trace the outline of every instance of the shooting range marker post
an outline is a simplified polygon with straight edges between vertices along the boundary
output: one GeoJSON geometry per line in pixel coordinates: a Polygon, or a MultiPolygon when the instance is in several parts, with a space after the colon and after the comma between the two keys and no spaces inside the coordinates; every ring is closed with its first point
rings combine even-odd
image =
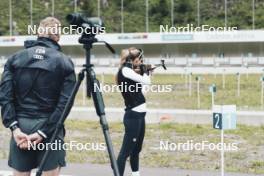
{"type": "Polygon", "coordinates": [[[188,71],[186,67],[185,66],[184,71],[185,83],[185,87],[187,90],[188,86],[188,71]]]}
{"type": "Polygon", "coordinates": [[[260,79],[261,85],[261,108],[263,108],[263,103],[264,89],[264,77],[263,75],[260,79]]]}
{"type": "Polygon", "coordinates": [[[197,106],[199,110],[200,108],[200,83],[201,77],[200,76],[196,76],[195,79],[197,83],[197,106]]]}
{"type": "Polygon", "coordinates": [[[238,73],[236,73],[237,79],[237,95],[239,98],[240,94],[240,79],[241,81],[240,77],[241,79],[241,75],[238,71],[238,73]]]}
{"type": "Polygon", "coordinates": [[[225,71],[227,70],[223,69],[222,74],[222,88],[225,89],[225,84],[226,80],[225,75],[226,74],[225,71]]]}
{"type": "Polygon", "coordinates": [[[221,176],[224,176],[224,153],[225,149],[224,140],[224,130],[231,129],[236,129],[236,120],[237,122],[236,113],[236,105],[214,105],[212,109],[213,113],[213,128],[221,131],[221,176]]]}
{"type": "Polygon", "coordinates": [[[246,69],[246,77],[248,81],[249,75],[249,67],[247,63],[244,63],[244,65],[246,69]]]}
{"type": "Polygon", "coordinates": [[[191,98],[192,94],[192,72],[190,72],[189,77],[189,95],[191,98]]]}
{"type": "Polygon", "coordinates": [[[214,106],[215,96],[216,90],[217,92],[216,86],[217,85],[213,84],[209,87],[209,91],[211,94],[212,102],[211,100],[212,104],[212,108],[214,106]]]}

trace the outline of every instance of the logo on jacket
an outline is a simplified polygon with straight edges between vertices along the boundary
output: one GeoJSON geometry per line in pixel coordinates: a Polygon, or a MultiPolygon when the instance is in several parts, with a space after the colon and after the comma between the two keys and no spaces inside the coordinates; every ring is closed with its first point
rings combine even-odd
{"type": "Polygon", "coordinates": [[[45,53],[46,52],[44,47],[39,47],[41,48],[37,48],[35,51],[35,54],[33,56],[34,59],[43,60],[44,58],[44,56],[43,56],[45,53]]]}

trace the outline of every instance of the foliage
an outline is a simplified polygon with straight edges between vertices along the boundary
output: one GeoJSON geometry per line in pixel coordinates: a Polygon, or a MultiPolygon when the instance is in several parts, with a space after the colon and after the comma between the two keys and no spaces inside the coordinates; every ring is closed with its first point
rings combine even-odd
{"type": "MultiPolygon", "coordinates": [[[[185,26],[188,24],[192,24],[196,27],[198,22],[197,17],[197,0],[149,0],[149,32],[158,32],[160,25],[172,25],[171,14],[171,9],[172,1],[174,2],[174,18],[173,22],[174,26],[185,26]]],[[[260,0],[227,0],[227,26],[236,26],[240,29],[252,29],[252,2],[255,1],[255,26],[258,30],[264,26],[264,17],[263,13],[264,1],[260,0]]],[[[124,32],[145,32],[146,28],[146,0],[124,0],[124,32]]],[[[223,26],[225,25],[225,0],[200,0],[200,25],[223,26]]],[[[121,0],[100,0],[100,17],[104,20],[107,32],[110,33],[116,33],[121,32],[121,0]]],[[[20,35],[27,34],[27,27],[30,23],[30,0],[12,0],[14,35],[20,35]]],[[[33,24],[37,25],[42,18],[52,15],[52,0],[33,0],[33,24]]],[[[55,8],[54,16],[62,20],[63,25],[68,25],[65,19],[66,15],[74,11],[74,0],[55,0],[55,8]]],[[[2,0],[0,4],[0,35],[9,35],[9,0],[2,0]]],[[[89,16],[98,16],[98,1],[84,0],[77,0],[77,11],[85,14],[89,16]]]]}

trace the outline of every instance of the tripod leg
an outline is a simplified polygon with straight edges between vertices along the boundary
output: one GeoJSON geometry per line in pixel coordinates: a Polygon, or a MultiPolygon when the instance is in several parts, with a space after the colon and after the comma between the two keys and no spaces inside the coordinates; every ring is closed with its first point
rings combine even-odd
{"type": "Polygon", "coordinates": [[[96,79],[95,74],[91,68],[89,71],[89,74],[86,76],[90,76],[90,82],[93,87],[91,87],[92,93],[91,91],[93,99],[97,114],[100,118],[100,122],[103,132],[107,146],[108,151],[111,163],[114,173],[115,176],[120,176],[117,163],[114,153],[112,142],[110,137],[108,124],[105,115],[105,107],[102,95],[99,88],[99,81],[96,79]]]}
{"type": "MultiPolygon", "coordinates": [[[[72,103],[79,89],[80,85],[84,78],[84,75],[85,69],[81,71],[78,76],[78,79],[72,91],[71,96],[70,96],[68,101],[62,114],[57,124],[56,123],[56,127],[55,131],[52,136],[49,142],[52,143],[54,143],[58,134],[62,128],[65,120],[66,120],[66,116],[68,113],[72,103]]],[[[36,176],[41,176],[46,162],[48,157],[51,150],[49,149],[47,149],[44,154],[39,166],[38,170],[36,174],[36,176]]]]}

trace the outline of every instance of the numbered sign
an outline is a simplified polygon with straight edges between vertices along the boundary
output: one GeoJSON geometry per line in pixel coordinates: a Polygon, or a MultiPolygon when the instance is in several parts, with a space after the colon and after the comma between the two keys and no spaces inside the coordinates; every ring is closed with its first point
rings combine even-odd
{"type": "Polygon", "coordinates": [[[223,129],[236,129],[236,106],[234,105],[224,105],[222,108],[223,112],[222,110],[223,116],[223,129]]]}
{"type": "Polygon", "coordinates": [[[218,129],[236,129],[236,106],[234,105],[214,105],[213,108],[213,128],[218,129]]]}
{"type": "Polygon", "coordinates": [[[222,129],[222,114],[220,113],[213,113],[213,128],[218,129],[222,129]]]}

